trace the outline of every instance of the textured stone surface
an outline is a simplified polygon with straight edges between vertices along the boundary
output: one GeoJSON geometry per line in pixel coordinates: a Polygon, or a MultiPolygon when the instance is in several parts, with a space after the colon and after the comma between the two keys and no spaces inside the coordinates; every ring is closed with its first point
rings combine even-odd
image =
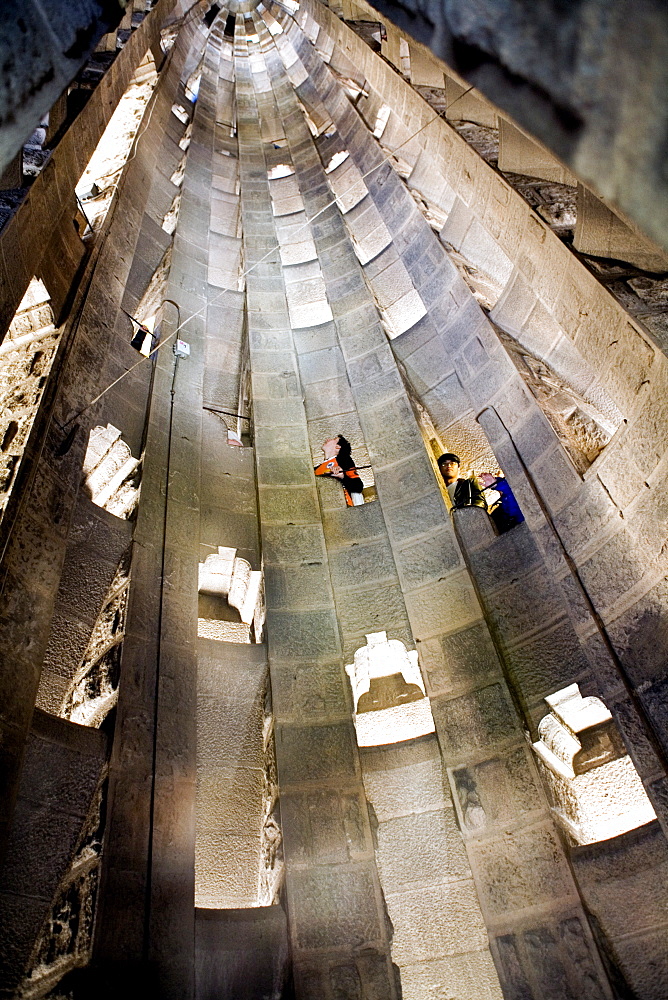
{"type": "Polygon", "coordinates": [[[382,937],[376,909],[374,881],[368,868],[357,867],[352,869],[297,873],[288,889],[289,897],[293,893],[299,897],[300,904],[295,923],[294,938],[297,947],[302,950],[349,946],[362,949],[382,937]]]}
{"type": "Polygon", "coordinates": [[[437,880],[449,880],[466,877],[468,873],[468,863],[463,847],[458,845],[456,831],[450,809],[444,811],[426,812],[396,818],[381,824],[378,834],[378,853],[380,876],[385,886],[395,892],[405,888],[417,888],[430,885],[437,880]]]}
{"type": "Polygon", "coordinates": [[[540,808],[540,792],[537,786],[537,775],[526,749],[518,749],[501,758],[492,758],[469,767],[456,769],[451,772],[454,798],[463,829],[467,835],[476,836],[489,831],[495,826],[510,822],[517,815],[525,815],[540,808]]]}
{"type": "Polygon", "coordinates": [[[486,946],[487,940],[472,879],[462,879],[456,882],[443,884],[429,889],[409,890],[393,894],[392,905],[402,915],[401,928],[395,936],[394,953],[397,961],[402,965],[437,958],[444,954],[460,954],[466,950],[481,950],[486,946]],[[446,924],[434,921],[429,915],[439,911],[451,913],[453,919],[446,924]]]}
{"type": "Polygon", "coordinates": [[[103,5],[83,0],[70,8],[67,17],[58,16],[52,19],[54,5],[50,3],[22,5],[11,3],[6,11],[5,56],[6,61],[0,108],[3,134],[1,166],[5,166],[81,67],[103,34],[117,25],[123,14],[123,6],[114,2],[103,5]]]}
{"type": "Polygon", "coordinates": [[[430,1000],[467,1000],[475,995],[476,1000],[490,1000],[499,996],[498,977],[490,956],[486,952],[482,951],[474,954],[455,955],[444,958],[408,964],[402,968],[401,973],[404,996],[414,998],[424,998],[430,1000]]]}
{"type": "Polygon", "coordinates": [[[572,885],[567,861],[561,852],[556,833],[550,827],[538,826],[504,838],[502,846],[491,841],[471,848],[474,867],[484,873],[482,878],[483,906],[485,912],[499,915],[510,909],[522,909],[566,895],[572,885]],[[525,865],[524,856],[532,858],[530,868],[525,865]]]}
{"type": "Polygon", "coordinates": [[[219,911],[199,908],[195,916],[196,989],[198,996],[228,998],[232,1000],[251,1000],[261,993],[281,993],[288,976],[287,932],[285,914],[281,906],[219,911]]]}
{"type": "Polygon", "coordinates": [[[277,749],[283,762],[282,769],[283,780],[288,784],[307,781],[315,781],[335,777],[344,778],[353,774],[355,756],[353,746],[354,737],[351,723],[334,726],[297,727],[284,725],[279,728],[277,735],[277,749]]]}
{"type": "Polygon", "coordinates": [[[510,739],[517,733],[517,722],[502,685],[498,683],[485,687],[474,693],[449,700],[440,697],[432,703],[435,717],[441,737],[443,752],[447,759],[451,759],[452,754],[470,753],[481,746],[494,746],[510,739]]]}
{"type": "Polygon", "coordinates": [[[367,840],[365,816],[366,802],[358,794],[352,793],[347,795],[334,790],[322,790],[309,793],[283,795],[281,803],[281,815],[287,849],[295,862],[303,862],[311,858],[326,864],[346,862],[368,853],[370,846],[367,840]]]}
{"type": "Polygon", "coordinates": [[[464,629],[420,642],[418,648],[423,669],[425,669],[430,690],[434,694],[444,693],[469,683],[471,679],[478,681],[489,674],[494,675],[498,670],[498,658],[486,625],[482,623],[477,623],[464,629]]]}
{"type": "Polygon", "coordinates": [[[60,882],[64,877],[78,841],[107,757],[107,740],[104,734],[50,716],[37,710],[27,748],[12,835],[8,847],[3,876],[0,882],[0,910],[4,926],[13,928],[4,938],[0,954],[0,971],[5,989],[15,988],[21,981],[37,937],[46,918],[60,882]]]}
{"type": "MultiPolygon", "coordinates": [[[[20,531],[7,550],[2,627],[16,677],[33,686],[60,581],[50,656],[66,672],[99,601],[116,535],[76,514],[60,569],[83,456],[80,440],[64,451],[61,427],[98,392],[135,362],[119,303],[134,312],[169,237],[160,226],[182,177],[169,280],[162,336],[181,322],[192,353],[177,364],[167,348],[109,390],[90,419],[122,420],[144,461],[115,748],[97,958],[139,962],[145,944],[168,996],[211,995],[280,992],[285,947],[278,907],[241,915],[199,914],[193,936],[193,873],[199,903],[212,908],[255,905],[268,861],[283,864],[297,996],[322,1000],[468,1000],[500,996],[489,947],[508,998],[609,998],[568,859],[551,817],[521,730],[539,722],[543,696],[575,679],[610,703],[657,802],[665,798],[665,782],[638,711],[651,715],[657,736],[665,732],[664,594],[666,381],[662,357],[609,293],[510,186],[407,82],[408,58],[422,83],[457,98],[463,86],[388,21],[379,56],[328,7],[304,0],[293,18],[278,6],[238,21],[234,51],[221,19],[208,32],[199,16],[185,19],[120,190],[71,350],[54,391],[55,407],[42,458],[20,531]],[[439,735],[357,751],[346,663],[374,630],[417,650],[439,735]],[[197,563],[227,545],[265,573],[270,685],[265,685],[265,650],[256,644],[195,640],[195,624],[214,599],[196,600],[197,563]],[[454,533],[430,458],[452,447],[471,469],[505,470],[527,514],[527,524],[499,538],[482,510],[456,513],[454,533]],[[522,370],[523,358],[560,382],[624,424],[582,478],[522,370]],[[354,509],[345,507],[339,483],[312,477],[323,439],[344,432],[378,499],[354,509]],[[193,110],[181,86],[197,70],[201,50],[206,54],[189,136],[171,111],[173,101],[193,110]],[[627,677],[599,646],[606,625],[627,677]],[[499,337],[475,298],[495,306],[499,337]],[[344,146],[350,156],[328,175],[323,170],[344,146]],[[144,437],[146,387],[152,370],[153,398],[144,437]],[[228,445],[228,430],[242,430],[242,447],[228,445]],[[581,585],[604,620],[593,619],[581,585]],[[328,177],[344,212],[331,204],[328,177]],[[247,290],[240,283],[241,238],[247,290]],[[366,92],[349,101],[355,80],[366,92]]],[[[659,848],[639,851],[628,840],[622,850],[608,843],[575,871],[596,909],[598,947],[607,955],[606,934],[634,992],[655,1000],[664,983],[659,943],[665,922],[649,873],[663,871],[659,848]],[[618,923],[623,894],[647,897],[646,915],[630,933],[618,923]],[[609,855],[612,872],[590,874],[609,855]]],[[[20,210],[25,242],[8,226],[0,270],[15,258],[16,288],[31,277],[33,249],[48,245],[53,206],[70,184],[54,158],[20,210]]],[[[9,727],[2,758],[15,763],[30,701],[12,673],[2,707],[9,727]]],[[[87,134],[67,170],[74,180],[106,114],[98,87],[80,121],[87,134]]],[[[477,118],[495,114],[477,92],[459,103],[477,118]]],[[[381,16],[347,0],[340,13],[356,21],[381,16]]],[[[29,846],[49,825],[46,807],[23,838],[29,846]]],[[[487,9],[484,4],[460,28],[463,37],[487,9]]]]}

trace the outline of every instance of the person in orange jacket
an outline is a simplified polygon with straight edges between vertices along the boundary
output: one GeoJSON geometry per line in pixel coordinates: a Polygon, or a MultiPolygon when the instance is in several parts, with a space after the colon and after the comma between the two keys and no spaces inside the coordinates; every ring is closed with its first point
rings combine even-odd
{"type": "Polygon", "coordinates": [[[347,506],[356,506],[364,503],[363,491],[364,487],[351,456],[351,446],[345,437],[339,435],[325,441],[321,448],[326,460],[314,469],[315,475],[328,475],[338,479],[342,485],[347,506]]]}

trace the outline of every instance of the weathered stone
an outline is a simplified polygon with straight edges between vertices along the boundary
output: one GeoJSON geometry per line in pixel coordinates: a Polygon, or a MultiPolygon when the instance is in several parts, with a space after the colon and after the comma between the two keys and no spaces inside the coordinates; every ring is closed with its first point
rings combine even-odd
{"type": "MultiPolygon", "coordinates": [[[[33,349],[6,367],[7,420],[0,430],[7,542],[3,550],[3,771],[17,773],[49,631],[51,638],[41,696],[57,711],[62,685],[86,701],[87,657],[99,647],[98,610],[119,611],[108,589],[117,549],[133,538],[127,627],[122,657],[103,652],[120,677],[94,964],[112,969],[116,993],[141,982],[129,973],[149,958],[164,1000],[295,991],[300,1000],[398,1000],[400,994],[459,1000],[508,998],[610,998],[614,991],[663,1000],[659,849],[644,830],[621,843],[597,842],[585,864],[565,857],[558,804],[551,813],[521,731],[543,724],[544,698],[571,681],[610,708],[646,787],[662,817],[667,798],[659,748],[666,728],[662,577],[668,528],[663,463],[667,427],[665,358],[641,326],[639,303],[661,316],[661,278],[628,279],[618,267],[573,256],[544,186],[494,170],[496,111],[372,9],[344,10],[305,0],[292,16],[278,5],[252,12],[248,0],[237,21],[189,18],[170,26],[176,40],[122,173],[115,204],[83,279],[72,284],[73,320],[43,341],[58,359],[50,375],[33,349]],[[91,517],[77,500],[89,428],[116,426],[142,466],[137,522],[91,517]],[[452,448],[471,471],[505,471],[526,516],[525,524],[499,536],[482,509],[447,513],[432,458],[452,448]],[[260,598],[251,623],[238,621],[239,593],[197,594],[197,565],[228,547],[248,573],[265,571],[266,619],[260,598]],[[323,439],[346,435],[367,488],[364,505],[348,508],[338,481],[313,477],[323,439]],[[354,696],[343,666],[380,637],[419,657],[421,673],[356,679],[354,696]],[[429,697],[418,702],[439,730],[410,740],[403,724],[381,730],[386,743],[366,748],[360,718],[408,709],[423,680],[429,697]],[[188,341],[190,354],[176,362],[169,346],[141,362],[130,345],[126,311],[188,341]],[[619,924],[620,898],[640,899],[641,920],[619,924]],[[597,949],[612,969],[607,986],[597,949]]],[[[69,290],[81,236],[55,232],[90,153],[146,45],[162,60],[156,17],[127,12],[112,69],[92,91],[1,236],[0,268],[8,316],[34,273],[44,275],[58,307],[69,290]],[[58,245],[66,257],[61,274],[39,256],[58,245]]],[[[77,819],[50,793],[29,824],[19,816],[13,831],[30,853],[42,837],[50,860],[66,855],[77,819]]],[[[62,943],[59,886],[39,956],[62,943]]],[[[56,989],[56,966],[39,960],[28,993],[56,989]]],[[[32,948],[39,915],[29,902],[13,921],[32,948]]],[[[486,43],[521,36],[523,19],[498,20],[486,43]]],[[[533,58],[512,72],[541,83],[526,107],[550,92],[533,58]]],[[[10,338],[44,320],[32,299],[13,324],[10,338]]],[[[462,27],[449,9],[450,34],[478,42],[479,11],[462,27]]],[[[13,853],[6,883],[14,891],[25,874],[13,853]]],[[[601,802],[611,779],[588,770],[601,802]]],[[[88,961],[83,943],[67,954],[68,967],[88,961]]],[[[469,72],[490,73],[492,55],[469,72]]],[[[98,57],[116,49],[111,35],[98,57]]]]}
{"type": "Polygon", "coordinates": [[[507,741],[517,734],[517,722],[502,685],[497,683],[487,686],[472,694],[446,700],[442,697],[431,702],[444,755],[451,760],[455,754],[470,754],[476,750],[492,748],[507,741]]]}
{"type": "Polygon", "coordinates": [[[364,948],[379,940],[381,933],[374,898],[374,884],[370,871],[365,868],[348,869],[340,867],[317,873],[299,873],[293,881],[293,891],[300,897],[300,907],[294,934],[294,943],[299,951],[323,948],[327,946],[364,948]]]}
{"type": "Polygon", "coordinates": [[[279,727],[277,734],[277,748],[282,765],[282,777],[286,784],[317,781],[337,776],[340,778],[353,777],[355,773],[355,761],[352,722],[326,726],[322,725],[307,727],[284,724],[279,727]]]}
{"type": "Polygon", "coordinates": [[[472,864],[486,873],[483,905],[486,911],[497,914],[557,899],[567,894],[570,881],[567,862],[561,851],[555,833],[547,827],[539,826],[518,834],[504,837],[502,841],[489,841],[471,848],[472,864]],[[531,863],[527,864],[524,859],[531,857],[531,863]]]}
{"type": "Polygon", "coordinates": [[[433,694],[449,692],[456,688],[468,686],[472,681],[478,682],[487,675],[496,676],[500,668],[498,658],[487,627],[484,623],[477,623],[459,631],[420,641],[418,647],[421,662],[430,690],[433,694]]]}
{"type": "Polygon", "coordinates": [[[535,772],[527,750],[517,749],[502,758],[491,758],[481,763],[451,771],[453,796],[463,828],[468,835],[475,836],[488,832],[496,826],[511,821],[514,816],[528,813],[540,807],[541,793],[537,785],[535,772]]]}

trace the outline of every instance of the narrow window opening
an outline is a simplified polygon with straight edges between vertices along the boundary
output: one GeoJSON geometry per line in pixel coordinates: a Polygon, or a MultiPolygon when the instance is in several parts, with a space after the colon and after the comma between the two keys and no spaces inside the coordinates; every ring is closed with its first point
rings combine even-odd
{"type": "Polygon", "coordinates": [[[186,82],[184,88],[185,97],[193,104],[197,101],[202,73],[202,63],[201,60],[196,69],[191,73],[186,82]]]}
{"type": "Polygon", "coordinates": [[[203,22],[207,28],[211,27],[220,11],[220,6],[217,4],[213,4],[207,13],[204,15],[203,22]]]}
{"type": "Polygon", "coordinates": [[[264,17],[265,22],[271,35],[275,37],[283,33],[283,28],[281,24],[277,21],[272,18],[266,11],[264,17]]]}
{"type": "Polygon", "coordinates": [[[180,207],[181,199],[181,194],[179,191],[175,196],[170,208],[164,217],[162,224],[162,228],[167,234],[172,235],[176,229],[180,207]]]}
{"type": "Polygon", "coordinates": [[[302,102],[298,100],[300,106],[304,115],[309,130],[314,138],[316,138],[332,129],[333,125],[331,118],[326,117],[318,113],[318,109],[311,107],[309,110],[302,102]]]}
{"type": "Polygon", "coordinates": [[[38,350],[33,357],[30,363],[28,373],[31,376],[37,369],[41,368],[42,359],[44,358],[44,351],[38,350]]]}
{"type": "Polygon", "coordinates": [[[189,123],[190,119],[189,113],[183,106],[178,104],[174,104],[171,109],[176,118],[184,124],[189,123]]]}
{"type": "Polygon", "coordinates": [[[133,335],[130,342],[132,347],[147,358],[151,353],[154,337],[155,316],[151,316],[143,323],[133,319],[133,335]]]}
{"type": "Polygon", "coordinates": [[[145,111],[157,81],[157,74],[152,55],[148,51],[110,119],[104,132],[76,187],[76,194],[84,209],[88,223],[94,231],[98,230],[105,218],[121,175],[129,156],[145,111]]]}
{"type": "Polygon", "coordinates": [[[390,116],[391,110],[388,105],[382,105],[377,114],[373,134],[376,138],[380,139],[384,132],[390,116]]]}
{"type": "Polygon", "coordinates": [[[341,150],[333,155],[330,160],[328,165],[325,168],[325,172],[328,174],[334,171],[338,166],[349,158],[349,152],[346,150],[341,150]]]}
{"type": "Polygon", "coordinates": [[[41,280],[35,277],[31,281],[10,325],[4,341],[0,346],[0,521],[4,515],[12,490],[55,354],[60,332],[53,324],[54,319],[48,291],[41,280]]]}
{"type": "Polygon", "coordinates": [[[236,16],[233,14],[228,14],[225,25],[224,32],[224,36],[230,38],[234,38],[235,29],[236,21],[236,16]]]}
{"type": "Polygon", "coordinates": [[[365,20],[346,20],[346,24],[360,37],[366,42],[373,51],[377,52],[381,52],[381,43],[387,40],[387,35],[385,27],[381,22],[365,20]]]}
{"type": "Polygon", "coordinates": [[[263,767],[262,811],[260,843],[260,863],[259,868],[257,906],[267,906],[279,904],[284,876],[284,860],[280,802],[275,751],[274,716],[270,680],[267,672],[263,701],[263,746],[264,750],[263,767]]]}
{"type": "Polygon", "coordinates": [[[410,80],[411,74],[410,51],[408,41],[402,37],[400,40],[400,71],[406,78],[410,80]]]}
{"type": "Polygon", "coordinates": [[[198,98],[199,90],[201,79],[201,71],[198,74],[189,80],[185,88],[185,97],[194,104],[198,98]]]}
{"type": "Polygon", "coordinates": [[[295,173],[294,168],[290,165],[285,163],[281,163],[269,169],[267,173],[269,181],[293,175],[295,173]]]}
{"type": "Polygon", "coordinates": [[[185,152],[187,151],[191,142],[192,135],[193,123],[190,121],[187,126],[185,131],[182,137],[179,141],[179,148],[185,152]]]}
{"type": "Polygon", "coordinates": [[[89,641],[88,647],[60,710],[60,716],[81,725],[99,728],[117,703],[122,647],[124,637],[129,581],[129,553],[126,553],[120,563],[104,601],[89,641]]]}
{"type": "Polygon", "coordinates": [[[186,158],[184,155],[179,165],[170,178],[170,181],[175,187],[180,188],[182,184],[185,174],[186,162],[186,158]]]}
{"type": "Polygon", "coordinates": [[[140,301],[135,309],[133,318],[136,323],[141,323],[156,335],[162,313],[163,303],[167,301],[164,297],[171,264],[172,248],[170,243],[162,259],[156,268],[140,301]]]}

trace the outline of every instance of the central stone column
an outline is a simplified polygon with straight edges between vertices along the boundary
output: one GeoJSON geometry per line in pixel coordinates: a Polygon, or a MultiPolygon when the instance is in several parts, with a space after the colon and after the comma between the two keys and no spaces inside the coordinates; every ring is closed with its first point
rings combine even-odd
{"type": "Polygon", "coordinates": [[[267,635],[276,727],[276,749],[285,847],[287,901],[297,994],[301,998],[363,995],[393,998],[398,997],[391,963],[385,907],[378,877],[353,723],[307,431],[305,413],[274,223],[267,171],[285,160],[282,127],[271,112],[273,103],[252,20],[246,22],[250,42],[240,21],[237,26],[236,45],[237,100],[244,243],[247,277],[248,329],[254,405],[258,490],[267,597],[267,635]]]}

